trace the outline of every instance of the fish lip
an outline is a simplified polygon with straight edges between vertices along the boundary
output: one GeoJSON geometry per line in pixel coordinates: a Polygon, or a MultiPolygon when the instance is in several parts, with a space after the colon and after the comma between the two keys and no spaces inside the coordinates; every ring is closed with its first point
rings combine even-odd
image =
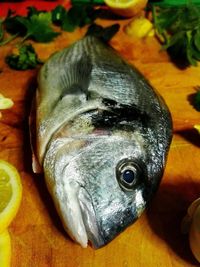
{"type": "Polygon", "coordinates": [[[86,188],[81,187],[79,191],[79,193],[78,197],[81,211],[82,215],[82,219],[84,224],[88,239],[90,242],[93,248],[97,249],[105,245],[106,243],[105,239],[104,239],[99,227],[96,217],[95,210],[93,205],[92,198],[86,189],[86,188]]]}

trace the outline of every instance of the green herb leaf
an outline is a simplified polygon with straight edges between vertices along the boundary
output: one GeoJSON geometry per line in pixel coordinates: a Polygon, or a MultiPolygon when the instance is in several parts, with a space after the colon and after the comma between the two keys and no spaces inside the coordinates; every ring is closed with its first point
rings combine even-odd
{"type": "Polygon", "coordinates": [[[3,22],[3,20],[0,20],[0,41],[2,41],[4,36],[3,22]]]}
{"type": "Polygon", "coordinates": [[[199,52],[200,50],[200,27],[195,34],[194,37],[194,42],[195,46],[199,52]]]}
{"type": "Polygon", "coordinates": [[[200,91],[197,91],[197,92],[194,97],[194,106],[196,109],[196,110],[200,111],[200,91]]]}
{"type": "Polygon", "coordinates": [[[19,70],[24,70],[36,68],[37,64],[41,63],[41,62],[38,58],[34,49],[31,44],[27,44],[22,46],[19,49],[19,54],[12,54],[7,56],[6,58],[6,62],[12,69],[19,70]]]}
{"type": "Polygon", "coordinates": [[[187,31],[187,56],[188,60],[191,65],[196,66],[197,64],[197,60],[195,59],[193,51],[194,51],[192,44],[193,35],[192,37],[192,31],[187,31]]]}
{"type": "Polygon", "coordinates": [[[53,31],[51,27],[51,13],[40,13],[37,15],[35,14],[31,16],[29,20],[24,20],[24,24],[27,30],[26,37],[33,38],[35,41],[40,42],[49,42],[51,41],[61,33],[55,32],[53,31]]]}
{"type": "Polygon", "coordinates": [[[200,4],[199,0],[191,0],[193,1],[189,0],[149,0],[148,2],[153,5],[164,7],[169,7],[176,6],[176,7],[185,5],[189,3],[189,2],[193,2],[191,3],[198,5],[200,4]]]}
{"type": "Polygon", "coordinates": [[[23,17],[19,16],[10,16],[5,19],[4,24],[6,31],[12,34],[19,34],[20,36],[24,36],[26,33],[26,28],[23,22],[25,20],[27,20],[23,17]]]}
{"type": "Polygon", "coordinates": [[[62,5],[58,5],[53,11],[52,9],[52,22],[58,25],[61,25],[63,20],[66,15],[67,11],[62,5]]]}
{"type": "Polygon", "coordinates": [[[71,8],[63,17],[62,25],[61,26],[62,30],[70,32],[72,32],[81,24],[82,10],[81,6],[75,6],[71,8]]]}
{"type": "Polygon", "coordinates": [[[57,22],[61,24],[61,28],[66,31],[71,32],[72,32],[78,27],[82,27],[86,25],[91,24],[98,16],[98,10],[95,10],[92,6],[88,5],[78,4],[77,5],[73,5],[69,10],[69,11],[64,13],[64,11],[60,9],[60,10],[55,11],[54,16],[55,18],[56,14],[58,16],[60,21],[57,22]]]}
{"type": "Polygon", "coordinates": [[[192,52],[194,58],[198,61],[200,61],[200,51],[196,49],[196,48],[194,44],[191,44],[190,48],[192,52]]]}
{"type": "Polygon", "coordinates": [[[23,41],[28,38],[31,38],[38,42],[47,42],[52,41],[55,37],[59,35],[59,33],[58,32],[54,32],[52,28],[51,27],[51,13],[47,12],[39,12],[35,11],[33,7],[29,13],[29,17],[15,16],[6,18],[5,22],[5,26],[7,31],[13,34],[19,34],[19,35],[24,37],[23,41]]]}
{"type": "MultiPolygon", "coordinates": [[[[200,6],[195,5],[188,1],[187,4],[179,6],[174,5],[171,7],[167,6],[169,5],[156,7],[154,4],[153,9],[153,16],[154,24],[157,30],[158,34],[163,37],[163,49],[166,49],[176,63],[180,62],[184,66],[192,65],[196,66],[199,59],[200,45],[200,6]]],[[[164,4],[171,1],[162,1],[164,4]]],[[[177,1],[170,0],[174,3],[177,1]]]]}
{"type": "Polygon", "coordinates": [[[33,15],[37,15],[41,13],[45,13],[45,11],[41,11],[37,10],[34,6],[31,6],[27,8],[28,10],[27,18],[28,16],[28,18],[32,16],[33,15]]]}

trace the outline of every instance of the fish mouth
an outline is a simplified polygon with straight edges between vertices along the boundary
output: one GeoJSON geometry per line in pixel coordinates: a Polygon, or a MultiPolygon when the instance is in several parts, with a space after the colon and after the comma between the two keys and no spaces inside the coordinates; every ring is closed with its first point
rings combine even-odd
{"type": "Polygon", "coordinates": [[[87,235],[88,239],[93,247],[96,249],[97,249],[105,245],[105,241],[101,233],[100,232],[97,221],[94,208],[93,205],[92,200],[89,194],[85,188],[81,187],[79,191],[78,197],[83,221],[87,235]]]}
{"type": "Polygon", "coordinates": [[[84,248],[86,248],[89,240],[93,248],[98,248],[104,246],[105,242],[99,230],[95,213],[91,197],[90,196],[86,189],[81,186],[77,183],[69,183],[63,187],[62,185],[58,187],[54,196],[56,206],[59,214],[60,214],[63,224],[64,228],[72,239],[78,243],[84,248]]]}

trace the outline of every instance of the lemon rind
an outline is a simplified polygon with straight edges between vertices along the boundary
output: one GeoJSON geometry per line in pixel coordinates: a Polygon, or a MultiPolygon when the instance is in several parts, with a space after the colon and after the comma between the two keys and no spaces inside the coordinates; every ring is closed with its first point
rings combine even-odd
{"type": "Polygon", "coordinates": [[[7,229],[0,234],[0,259],[1,267],[9,267],[11,263],[11,240],[10,235],[7,229]]]}
{"type": "Polygon", "coordinates": [[[124,3],[116,2],[112,1],[114,0],[105,0],[105,3],[111,7],[113,8],[117,8],[124,9],[129,8],[136,4],[138,1],[131,1],[126,3],[122,2],[124,3]]]}
{"type": "Polygon", "coordinates": [[[22,196],[22,188],[20,176],[18,172],[15,168],[15,167],[8,163],[8,162],[1,160],[0,161],[0,169],[4,169],[8,174],[11,177],[15,176],[15,178],[11,178],[10,183],[11,183],[11,187],[14,188],[13,192],[12,197],[5,209],[0,213],[0,233],[2,233],[9,225],[16,215],[21,202],[22,196]]]}

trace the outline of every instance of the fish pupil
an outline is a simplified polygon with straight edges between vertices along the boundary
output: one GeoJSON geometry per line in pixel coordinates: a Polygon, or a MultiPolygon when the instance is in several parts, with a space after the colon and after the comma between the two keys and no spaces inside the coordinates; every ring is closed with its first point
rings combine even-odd
{"type": "Polygon", "coordinates": [[[122,175],[123,176],[123,180],[127,183],[129,184],[133,183],[133,182],[135,178],[135,173],[131,170],[125,170],[122,175]]]}

